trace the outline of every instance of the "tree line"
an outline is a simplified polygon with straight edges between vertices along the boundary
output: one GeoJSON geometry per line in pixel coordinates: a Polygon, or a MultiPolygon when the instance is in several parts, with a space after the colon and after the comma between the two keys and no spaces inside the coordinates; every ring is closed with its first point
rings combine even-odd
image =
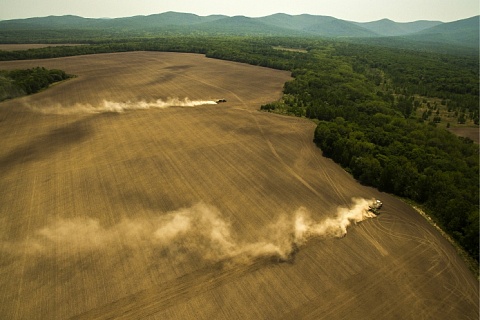
{"type": "Polygon", "coordinates": [[[340,164],[363,184],[375,187],[383,191],[411,199],[426,206],[440,225],[460,243],[478,260],[478,228],[479,224],[478,205],[478,179],[479,175],[478,148],[470,139],[457,138],[445,130],[421,123],[413,119],[406,119],[396,116],[377,113],[371,116],[358,114],[354,121],[338,117],[331,121],[320,121],[315,132],[315,141],[325,155],[340,164]]]}

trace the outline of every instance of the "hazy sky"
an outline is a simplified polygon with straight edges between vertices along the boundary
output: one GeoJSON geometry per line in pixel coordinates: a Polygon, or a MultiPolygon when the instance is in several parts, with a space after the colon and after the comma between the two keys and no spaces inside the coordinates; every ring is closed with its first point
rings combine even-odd
{"type": "Polygon", "coordinates": [[[203,16],[214,14],[222,14],[230,16],[243,15],[250,17],[259,17],[276,13],[299,14],[306,13],[310,14],[331,16],[342,19],[360,22],[372,21],[387,18],[399,22],[406,22],[420,20],[437,20],[448,22],[471,17],[479,14],[479,0],[328,0],[237,0],[233,1],[219,0],[80,0],[0,0],[0,20],[70,14],[85,17],[122,17],[138,15],[146,15],[171,11],[193,13],[203,16]]]}

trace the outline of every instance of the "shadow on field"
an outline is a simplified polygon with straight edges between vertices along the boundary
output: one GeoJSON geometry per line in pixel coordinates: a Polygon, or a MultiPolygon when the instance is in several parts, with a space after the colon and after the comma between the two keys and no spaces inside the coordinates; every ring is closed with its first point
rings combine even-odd
{"type": "Polygon", "coordinates": [[[60,151],[70,145],[83,141],[92,134],[93,130],[89,123],[92,118],[97,116],[95,115],[68,124],[62,127],[55,129],[44,135],[39,136],[31,141],[17,147],[2,157],[0,157],[0,172],[6,173],[17,165],[39,160],[60,151]]]}
{"type": "Polygon", "coordinates": [[[163,70],[176,71],[183,71],[189,69],[193,67],[193,65],[171,65],[173,66],[169,66],[162,68],[163,70]]]}
{"type": "Polygon", "coordinates": [[[156,85],[171,81],[172,81],[177,78],[178,73],[189,69],[193,66],[189,65],[181,65],[177,66],[168,66],[161,69],[167,71],[160,74],[153,80],[147,84],[148,86],[152,85],[156,85]]]}

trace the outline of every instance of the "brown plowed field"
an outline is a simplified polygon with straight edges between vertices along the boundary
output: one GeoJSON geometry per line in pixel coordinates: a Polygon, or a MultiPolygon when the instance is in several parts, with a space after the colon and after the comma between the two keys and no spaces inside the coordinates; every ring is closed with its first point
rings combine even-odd
{"type": "Polygon", "coordinates": [[[478,144],[480,141],[479,127],[453,127],[448,129],[451,132],[461,137],[464,137],[469,138],[473,141],[478,144]]]}
{"type": "Polygon", "coordinates": [[[308,120],[257,112],[261,104],[278,99],[284,82],[290,79],[288,73],[188,54],[137,52],[74,57],[37,61],[1,62],[0,69],[42,66],[61,69],[79,76],[35,95],[0,103],[0,319],[213,319],[479,319],[478,282],[447,241],[422,217],[400,200],[360,185],[338,166],[324,157],[312,142],[315,125],[308,120]],[[350,205],[352,197],[379,198],[385,203],[381,215],[349,227],[345,238],[316,237],[299,246],[295,256],[287,261],[268,255],[240,253],[250,245],[288,239],[278,221],[287,221],[301,207],[317,221],[334,216],[338,206],[350,205]],[[227,99],[226,103],[188,107],[154,108],[122,112],[93,112],[97,106],[119,103],[130,106],[170,98],[201,100],[227,99]]]}

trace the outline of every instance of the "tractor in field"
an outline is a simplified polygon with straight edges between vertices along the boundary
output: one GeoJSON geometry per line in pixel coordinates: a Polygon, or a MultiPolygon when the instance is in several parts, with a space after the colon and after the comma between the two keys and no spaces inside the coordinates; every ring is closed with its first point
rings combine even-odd
{"type": "Polygon", "coordinates": [[[378,215],[379,214],[379,210],[383,205],[383,203],[379,200],[377,199],[370,205],[368,210],[378,215]]]}

